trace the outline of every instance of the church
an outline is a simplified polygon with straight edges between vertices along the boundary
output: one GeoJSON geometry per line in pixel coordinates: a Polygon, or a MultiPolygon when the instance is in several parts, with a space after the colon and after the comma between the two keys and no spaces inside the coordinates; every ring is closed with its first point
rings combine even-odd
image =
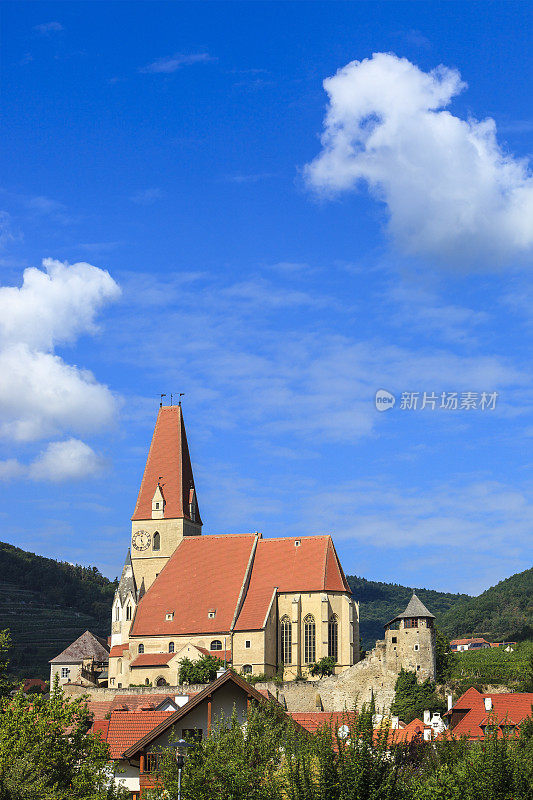
{"type": "Polygon", "coordinates": [[[260,533],[203,535],[202,520],[196,493],[181,405],[160,406],[132,519],[131,545],[113,602],[108,686],[118,688],[139,685],[178,685],[179,663],[185,656],[193,661],[210,652],[243,676],[263,674],[270,677],[282,671],[284,681],[307,675],[312,664],[328,655],[336,661],[335,673],[343,672],[359,660],[359,607],[353,599],[330,535],[266,538],[260,533]]]}

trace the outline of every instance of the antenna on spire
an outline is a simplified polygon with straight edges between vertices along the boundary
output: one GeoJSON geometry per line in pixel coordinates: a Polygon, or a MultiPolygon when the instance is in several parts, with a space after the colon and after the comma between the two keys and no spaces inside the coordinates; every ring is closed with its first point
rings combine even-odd
{"type": "Polygon", "coordinates": [[[160,396],[160,409],[163,405],[163,398],[167,396],[165,393],[161,393],[160,396]]]}
{"type": "Polygon", "coordinates": [[[159,476],[158,479],[158,486],[161,486],[161,483],[160,483],[163,478],[163,476],[159,476]]]}
{"type": "Polygon", "coordinates": [[[186,394],[180,392],[179,395],[179,406],[181,406],[181,397],[182,397],[186,394]]]}

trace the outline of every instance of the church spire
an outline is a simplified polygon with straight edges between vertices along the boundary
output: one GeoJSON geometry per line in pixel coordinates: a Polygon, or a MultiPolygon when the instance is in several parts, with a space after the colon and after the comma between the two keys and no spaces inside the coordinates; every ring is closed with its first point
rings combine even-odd
{"type": "Polygon", "coordinates": [[[187,519],[201,526],[202,524],[197,502],[192,468],[183,418],[182,407],[180,405],[160,407],[132,520],[149,520],[154,518],[175,519],[187,519]],[[154,516],[153,509],[157,500],[156,493],[162,495],[164,508],[161,514],[154,516]]]}

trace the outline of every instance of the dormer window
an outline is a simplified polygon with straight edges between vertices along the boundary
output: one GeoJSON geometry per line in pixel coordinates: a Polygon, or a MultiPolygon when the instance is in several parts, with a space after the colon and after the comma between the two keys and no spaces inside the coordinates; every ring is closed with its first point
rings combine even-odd
{"type": "Polygon", "coordinates": [[[208,613],[208,618],[210,619],[214,619],[216,615],[216,610],[209,610],[208,613]]]}
{"type": "Polygon", "coordinates": [[[166,613],[166,621],[172,621],[174,618],[174,611],[170,611],[166,613]]]}
{"type": "Polygon", "coordinates": [[[152,519],[162,519],[164,515],[165,500],[163,495],[162,486],[158,484],[152,499],[152,519]]]}

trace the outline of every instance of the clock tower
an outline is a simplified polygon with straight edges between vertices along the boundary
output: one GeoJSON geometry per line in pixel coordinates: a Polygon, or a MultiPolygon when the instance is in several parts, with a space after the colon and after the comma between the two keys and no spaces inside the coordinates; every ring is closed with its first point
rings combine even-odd
{"type": "Polygon", "coordinates": [[[202,523],[198,506],[181,405],[160,407],[132,520],[131,558],[136,585],[140,587],[143,582],[147,591],[184,537],[201,535],[202,523]]]}

